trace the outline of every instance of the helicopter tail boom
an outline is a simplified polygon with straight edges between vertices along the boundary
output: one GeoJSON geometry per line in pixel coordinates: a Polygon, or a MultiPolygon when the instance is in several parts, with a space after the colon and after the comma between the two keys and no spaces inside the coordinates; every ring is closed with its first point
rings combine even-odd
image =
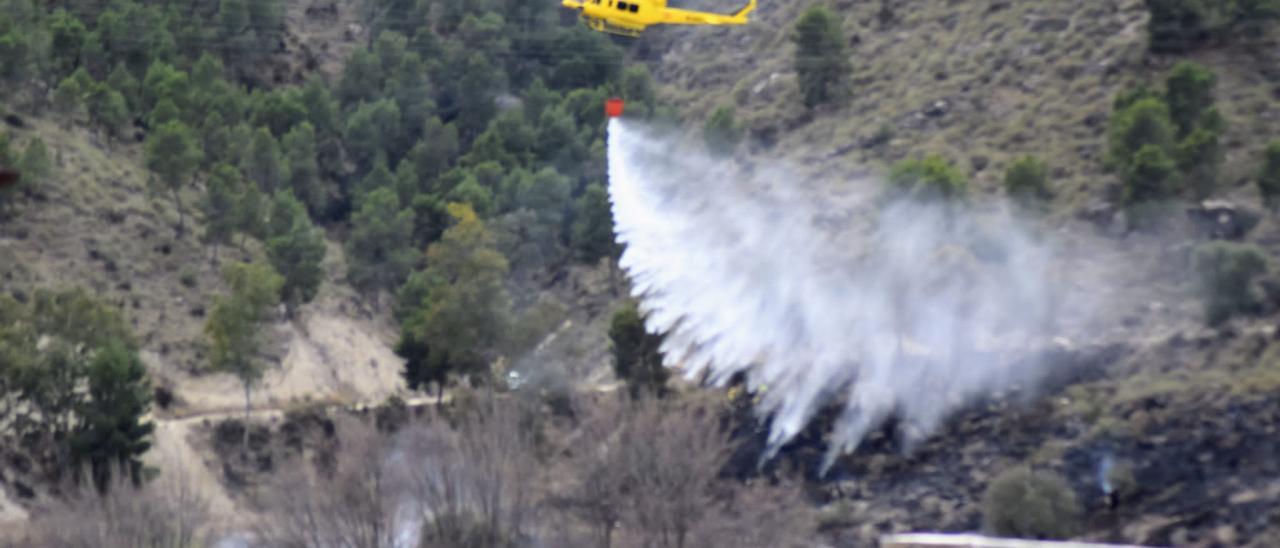
{"type": "Polygon", "coordinates": [[[732,15],[728,15],[672,8],[665,8],[662,12],[662,23],[669,24],[710,25],[743,25],[748,23],[748,15],[756,8],[757,0],[750,0],[748,4],[732,15]]]}

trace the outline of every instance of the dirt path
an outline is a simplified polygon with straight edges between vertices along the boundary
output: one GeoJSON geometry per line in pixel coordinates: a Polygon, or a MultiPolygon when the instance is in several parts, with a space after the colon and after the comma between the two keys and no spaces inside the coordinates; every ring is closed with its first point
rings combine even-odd
{"type": "MultiPolygon", "coordinates": [[[[179,416],[152,418],[155,425],[153,449],[144,456],[145,462],[162,470],[164,475],[168,475],[181,482],[194,493],[207,501],[216,528],[235,527],[242,514],[221,483],[217,460],[211,453],[196,450],[203,445],[197,438],[199,427],[228,419],[245,419],[244,408],[234,409],[211,409],[200,411],[192,411],[179,416]]],[[[250,410],[249,420],[255,422],[271,422],[283,419],[287,410],[281,407],[265,407],[250,410]]],[[[411,407],[417,407],[436,404],[436,398],[419,397],[407,400],[406,404],[411,407]]],[[[357,408],[382,402],[365,402],[352,406],[357,408]]],[[[450,396],[446,393],[442,401],[449,402],[450,396]]],[[[17,520],[26,520],[25,516],[19,516],[17,520]]],[[[0,510],[5,507],[0,499],[0,510]]]]}

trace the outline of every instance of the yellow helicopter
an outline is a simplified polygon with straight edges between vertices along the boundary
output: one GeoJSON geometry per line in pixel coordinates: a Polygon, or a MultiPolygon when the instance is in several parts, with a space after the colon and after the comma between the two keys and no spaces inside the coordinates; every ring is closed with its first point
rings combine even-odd
{"type": "Polygon", "coordinates": [[[732,15],[728,15],[672,8],[667,8],[667,0],[562,0],[562,5],[567,8],[581,11],[581,17],[589,28],[597,31],[635,38],[640,36],[648,26],[662,24],[693,25],[742,25],[748,23],[748,15],[756,8],[757,0],[750,0],[746,6],[732,15]]]}

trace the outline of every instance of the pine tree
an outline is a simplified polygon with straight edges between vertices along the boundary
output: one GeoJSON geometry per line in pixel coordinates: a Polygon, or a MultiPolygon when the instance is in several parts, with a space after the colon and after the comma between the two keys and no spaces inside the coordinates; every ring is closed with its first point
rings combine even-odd
{"type": "Polygon", "coordinates": [[[432,117],[424,126],[422,140],[409,152],[408,157],[414,161],[416,170],[419,175],[429,180],[434,180],[453,166],[458,157],[460,148],[457,128],[451,123],[446,125],[441,122],[439,118],[432,117]]]}
{"type": "Polygon", "coordinates": [[[118,63],[107,78],[106,83],[110,88],[119,92],[124,99],[129,111],[134,112],[140,108],[140,84],[136,78],[128,70],[124,63],[118,63]]]}
{"type": "Polygon", "coordinates": [[[322,234],[312,223],[304,205],[294,197],[291,191],[286,190],[276,193],[269,221],[271,235],[266,243],[268,257],[275,270],[284,277],[281,296],[291,318],[300,305],[311,301],[317,295],[323,276],[322,263],[326,250],[322,234]]]}
{"type": "Polygon", "coordinates": [[[488,365],[500,348],[510,320],[510,302],[504,286],[508,265],[505,259],[494,247],[494,238],[473,210],[462,204],[450,204],[448,209],[456,224],[444,232],[442,239],[428,248],[426,279],[437,281],[430,288],[426,306],[411,324],[416,330],[402,348],[415,341],[429,341],[428,360],[406,365],[406,377],[412,379],[430,379],[438,383],[449,373],[465,374],[475,381],[487,381],[488,365]],[[427,367],[426,371],[417,370],[413,367],[427,367]]]}
{"type": "Polygon", "coordinates": [[[418,261],[420,254],[412,245],[412,236],[414,225],[414,212],[409,209],[402,209],[393,188],[380,188],[367,195],[361,207],[352,218],[353,230],[346,247],[348,262],[348,277],[352,285],[365,291],[380,290],[389,290],[401,284],[418,261]]]}
{"type": "Polygon", "coordinates": [[[590,184],[575,203],[575,219],[572,231],[573,237],[573,246],[577,251],[578,257],[583,261],[593,263],[604,257],[615,257],[619,248],[614,238],[612,213],[607,192],[600,184],[590,184]]]}
{"type": "Polygon", "coordinates": [[[317,135],[322,137],[335,136],[339,129],[338,124],[339,117],[337,101],[333,98],[327,86],[316,75],[308,78],[300,96],[300,100],[317,135]]]}
{"type": "Polygon", "coordinates": [[[467,204],[476,213],[484,217],[490,216],[494,210],[494,197],[492,191],[480,184],[477,178],[472,173],[460,184],[453,188],[446,196],[449,201],[467,204]]]}
{"type": "Polygon", "coordinates": [[[125,98],[118,92],[108,88],[95,94],[96,99],[93,104],[91,115],[96,123],[105,130],[109,137],[115,137],[128,118],[129,114],[125,98]]]}
{"type": "Polygon", "coordinates": [[[324,191],[317,162],[316,133],[311,123],[304,121],[293,128],[285,135],[281,143],[285,162],[289,167],[289,187],[293,192],[307,207],[313,216],[320,214],[328,208],[328,198],[324,191]]]}
{"type": "Polygon", "coordinates": [[[205,117],[200,130],[202,143],[206,154],[204,163],[209,164],[221,162],[236,164],[238,159],[230,156],[232,147],[231,138],[231,129],[224,124],[221,114],[216,111],[212,111],[205,117]]]}
{"type": "Polygon", "coordinates": [[[246,177],[254,181],[266,192],[271,193],[288,181],[288,168],[281,153],[280,146],[270,131],[265,127],[259,127],[253,135],[252,141],[243,160],[242,170],[246,177]]]}
{"type": "Polygon", "coordinates": [[[308,113],[295,90],[276,90],[259,95],[252,109],[251,122],[254,126],[263,126],[270,130],[273,137],[282,137],[290,130],[307,119],[308,113]]]}
{"type": "Polygon", "coordinates": [[[58,8],[53,13],[48,24],[51,36],[49,45],[52,64],[57,76],[62,77],[71,73],[79,66],[80,56],[87,37],[88,31],[80,19],[71,15],[64,8],[58,8]]]}
{"type": "MultiPolygon", "coordinates": [[[[385,99],[372,103],[361,103],[349,117],[344,132],[344,145],[361,171],[366,172],[373,167],[373,163],[380,153],[388,153],[388,144],[395,143],[398,138],[400,115],[399,109],[394,102],[385,99]]],[[[396,159],[388,156],[390,160],[396,159]]]]}
{"type": "Polygon", "coordinates": [[[666,390],[665,386],[669,374],[665,367],[660,349],[663,339],[661,335],[649,333],[635,303],[629,303],[614,314],[611,320],[609,335],[613,347],[615,375],[626,382],[632,395],[637,396],[644,392],[662,396],[666,390]]]}
{"type": "Polygon", "coordinates": [[[395,189],[395,177],[387,166],[385,155],[379,154],[372,168],[353,191],[352,201],[356,209],[361,208],[369,194],[380,189],[395,189]]]}
{"type": "Polygon", "coordinates": [[[168,122],[180,120],[180,114],[176,105],[170,100],[166,98],[159,101],[147,117],[147,123],[153,127],[158,127],[168,122]]]}
{"type": "Polygon", "coordinates": [[[134,350],[117,341],[112,341],[96,352],[87,369],[88,397],[80,402],[76,410],[80,421],[70,441],[74,465],[87,463],[99,492],[105,492],[117,467],[122,464],[135,485],[143,481],[141,456],[151,447],[150,437],[155,425],[142,421],[150,408],[152,397],[150,384],[145,367],[134,350]]]}
{"type": "Polygon", "coordinates": [[[336,89],[338,98],[344,106],[370,101],[382,90],[384,76],[382,69],[381,62],[375,54],[364,48],[357,48],[352,54],[348,60],[336,89]]]}
{"type": "Polygon", "coordinates": [[[268,206],[266,198],[258,185],[253,180],[245,180],[243,186],[243,191],[239,197],[237,209],[236,222],[237,229],[245,238],[252,237],[262,240],[268,237],[266,226],[266,210],[268,206]]]}
{"type": "MultiPolygon", "coordinates": [[[[259,355],[266,338],[264,329],[271,320],[271,313],[278,303],[284,279],[267,264],[251,263],[230,264],[224,271],[224,277],[231,290],[229,295],[217,296],[204,329],[210,343],[210,363],[214,370],[234,374],[241,382],[245,395],[245,419],[247,425],[251,410],[251,390],[261,379],[265,372],[265,364],[259,355]]],[[[244,441],[247,447],[248,431],[246,427],[244,441]]]]}
{"type": "Polygon", "coordinates": [[[185,229],[185,213],[182,206],[180,192],[183,186],[188,184],[203,158],[203,154],[191,130],[183,122],[175,120],[165,123],[149,134],[146,144],[146,157],[147,167],[156,173],[161,184],[171,193],[180,217],[178,232],[180,237],[185,229]]]}
{"type": "Polygon", "coordinates": [[[147,71],[141,86],[141,102],[139,106],[144,112],[148,112],[152,109],[163,99],[170,99],[179,110],[188,108],[191,89],[188,75],[167,63],[157,60],[151,64],[147,71]]]}
{"type": "Polygon", "coordinates": [[[205,241],[213,246],[215,261],[217,256],[218,246],[229,244],[238,224],[237,202],[243,191],[244,184],[237,169],[230,164],[220,163],[213,169],[209,179],[205,198],[202,204],[202,209],[205,216],[205,241]]]}
{"type": "Polygon", "coordinates": [[[797,46],[794,63],[805,105],[810,108],[840,99],[846,91],[844,87],[851,70],[840,21],[837,16],[822,6],[815,6],[806,11],[797,22],[791,40],[797,46]]]}
{"type": "Polygon", "coordinates": [[[62,80],[55,89],[54,96],[54,109],[63,114],[74,118],[81,109],[84,94],[77,81],[74,78],[68,77],[62,80]]]}

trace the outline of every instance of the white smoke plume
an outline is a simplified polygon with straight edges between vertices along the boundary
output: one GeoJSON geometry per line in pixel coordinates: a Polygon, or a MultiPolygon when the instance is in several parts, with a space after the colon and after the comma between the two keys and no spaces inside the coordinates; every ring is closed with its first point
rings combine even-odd
{"type": "Polygon", "coordinates": [[[618,240],[626,246],[621,260],[651,331],[668,333],[663,348],[668,366],[682,369],[687,377],[722,386],[737,373],[745,373],[751,389],[763,389],[758,413],[773,417],[768,458],[801,431],[821,406],[843,402],[843,412],[831,435],[827,466],[840,453],[854,450],[869,430],[895,414],[910,441],[927,436],[951,411],[983,395],[1034,382],[1045,368],[1024,363],[1016,368],[1010,357],[1050,338],[1055,308],[1051,261],[1054,248],[1002,207],[952,207],[881,198],[882,183],[873,179],[833,182],[815,191],[784,165],[754,170],[706,157],[695,148],[628,121],[610,121],[608,150],[610,193],[618,240]]]}

